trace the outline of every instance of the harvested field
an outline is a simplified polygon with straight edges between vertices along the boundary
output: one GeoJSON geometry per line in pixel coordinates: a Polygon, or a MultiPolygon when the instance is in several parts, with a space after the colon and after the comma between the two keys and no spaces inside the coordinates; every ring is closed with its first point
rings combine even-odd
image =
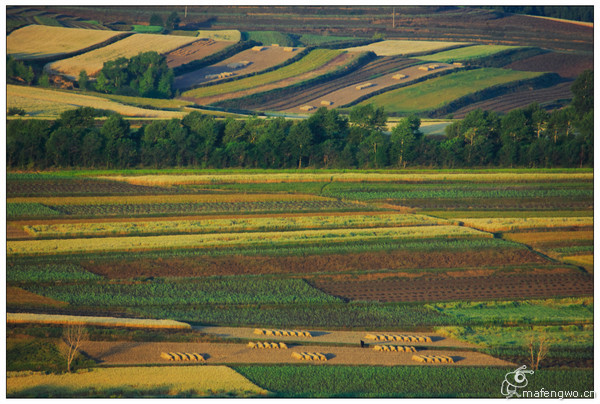
{"type": "Polygon", "coordinates": [[[43,296],[30,292],[18,287],[11,286],[7,286],[6,291],[6,303],[8,306],[15,305],[24,306],[33,305],[38,306],[40,305],[54,307],[60,307],[67,306],[66,302],[59,301],[43,296]]]}
{"type": "MultiPolygon", "coordinates": [[[[316,330],[312,329],[308,331],[312,334],[310,341],[322,343],[325,345],[329,343],[360,345],[360,340],[365,339],[365,335],[371,332],[368,330],[355,330],[351,331],[331,330],[316,330]]],[[[246,327],[231,327],[209,326],[194,326],[194,330],[228,339],[267,340],[271,341],[280,339],[274,336],[258,335],[254,334],[254,329],[246,327]]],[[[418,346],[422,346],[432,349],[440,349],[440,347],[450,347],[465,348],[474,347],[475,345],[470,343],[461,341],[450,337],[444,337],[434,333],[410,333],[414,336],[427,337],[429,341],[419,342],[418,346]]],[[[300,338],[292,341],[293,342],[301,343],[307,339],[300,338]]],[[[402,331],[390,331],[390,333],[399,334],[403,334],[402,331]]]]}
{"type": "Polygon", "coordinates": [[[77,79],[81,70],[85,70],[89,76],[93,77],[102,69],[104,62],[120,58],[121,57],[130,58],[140,53],[150,51],[155,51],[162,54],[169,52],[198,40],[198,38],[172,35],[139,34],[135,34],[107,46],[75,57],[61,60],[45,66],[51,71],[68,76],[73,79],[77,79]]]}
{"type": "MultiPolygon", "coordinates": [[[[492,262],[496,265],[542,264],[549,262],[539,255],[524,249],[476,249],[464,251],[432,251],[426,252],[398,251],[343,254],[325,254],[301,256],[247,256],[174,258],[158,260],[150,259],[124,260],[113,262],[84,263],[85,270],[113,279],[126,279],[141,276],[147,277],[154,276],[199,277],[206,276],[253,274],[316,274],[320,272],[331,273],[340,273],[350,271],[375,271],[384,269],[393,270],[421,268],[460,268],[471,267],[476,268],[488,265],[492,262]]],[[[388,272],[382,275],[388,277],[393,275],[388,272]]]]}
{"type": "Polygon", "coordinates": [[[190,325],[186,323],[170,320],[137,319],[131,318],[98,317],[84,316],[60,315],[25,313],[7,313],[7,323],[20,324],[29,324],[33,323],[40,324],[76,324],[95,326],[138,328],[182,329],[189,329],[190,325]]]}
{"type": "Polygon", "coordinates": [[[31,60],[67,54],[100,44],[110,39],[123,34],[124,32],[99,30],[56,27],[44,25],[29,25],[12,32],[6,39],[6,47],[7,55],[16,59],[31,60]]]}
{"type": "Polygon", "coordinates": [[[386,302],[450,301],[455,300],[477,300],[516,299],[550,297],[583,296],[593,295],[593,277],[579,273],[569,274],[548,274],[500,276],[469,277],[461,278],[406,279],[351,282],[327,282],[313,281],[316,287],[335,296],[356,300],[372,300],[386,302]]]}
{"type": "Polygon", "coordinates": [[[356,229],[312,230],[277,232],[238,233],[206,234],[196,235],[155,236],[109,237],[98,239],[79,238],[66,240],[45,240],[7,241],[7,255],[24,255],[122,251],[133,251],[178,248],[199,248],[224,246],[244,246],[285,244],[289,243],[300,244],[319,242],[326,238],[328,242],[342,242],[364,240],[382,239],[447,238],[473,237],[478,238],[492,237],[491,234],[460,226],[422,226],[414,227],[356,229]]]}
{"type": "Polygon", "coordinates": [[[229,99],[237,98],[252,94],[289,86],[330,72],[341,66],[348,64],[356,57],[356,53],[340,53],[331,51],[334,53],[325,53],[310,57],[311,53],[298,61],[274,71],[223,84],[192,90],[182,94],[182,99],[193,101],[200,104],[208,104],[229,99]]]}
{"type": "Polygon", "coordinates": [[[168,367],[138,367],[132,368],[124,367],[95,369],[81,373],[21,375],[7,378],[7,396],[12,397],[29,396],[36,393],[43,397],[47,397],[57,390],[62,392],[61,397],[73,395],[75,397],[95,396],[106,397],[119,391],[126,397],[137,397],[146,395],[175,396],[189,397],[191,391],[193,396],[210,396],[216,394],[230,394],[236,396],[258,396],[267,394],[267,391],[253,384],[244,377],[230,368],[223,366],[172,366],[168,367]]]}
{"type": "MultiPolygon", "coordinates": [[[[373,85],[360,90],[357,89],[357,85],[353,84],[333,92],[328,93],[325,97],[332,102],[331,108],[343,106],[349,104],[358,99],[374,93],[379,92],[383,89],[397,85],[403,82],[407,83],[441,71],[457,68],[449,64],[440,63],[438,69],[427,71],[420,70],[419,66],[415,66],[385,74],[383,76],[368,80],[368,83],[372,83],[373,85]],[[399,74],[406,75],[406,78],[398,80],[393,77],[399,74]]],[[[299,107],[286,109],[289,112],[300,112],[299,107]]],[[[307,101],[315,104],[322,98],[307,101]]],[[[362,85],[359,82],[358,86],[362,85]]]]}
{"type": "MultiPolygon", "coordinates": [[[[129,364],[167,364],[171,362],[160,358],[161,352],[191,352],[198,351],[207,354],[206,364],[259,363],[298,363],[297,359],[293,358],[290,351],[299,353],[306,352],[307,347],[295,346],[285,350],[278,349],[262,350],[251,348],[245,344],[211,343],[195,343],[107,342],[86,341],[83,345],[83,351],[92,358],[106,365],[129,364]]],[[[372,349],[367,349],[332,346],[312,346],[308,349],[312,352],[326,352],[328,356],[328,361],[310,361],[311,364],[330,365],[342,364],[353,365],[381,365],[386,366],[409,365],[418,365],[411,360],[412,353],[400,353],[396,355],[384,355],[372,349]]],[[[427,350],[431,354],[452,356],[457,358],[456,365],[469,366],[511,366],[512,364],[478,352],[466,351],[453,352],[448,350],[427,350]]]]}
{"type": "Polygon", "coordinates": [[[63,112],[81,107],[89,107],[106,110],[113,111],[125,116],[151,118],[171,119],[172,118],[182,118],[186,113],[175,111],[164,111],[147,109],[126,105],[100,97],[78,94],[71,92],[49,89],[11,85],[7,85],[7,107],[21,108],[29,115],[41,117],[50,117],[55,118],[63,112]]]}
{"type": "Polygon", "coordinates": [[[385,40],[387,41],[376,42],[369,45],[345,49],[350,52],[360,52],[371,51],[377,54],[377,56],[393,56],[397,55],[408,56],[415,54],[437,51],[453,47],[470,45],[468,43],[460,42],[423,41],[401,40],[385,40]]]}
{"type": "Polygon", "coordinates": [[[202,175],[150,175],[128,176],[104,176],[99,178],[126,182],[134,185],[163,186],[205,184],[261,183],[325,182],[399,182],[403,181],[410,182],[444,181],[491,182],[498,182],[555,181],[565,180],[570,181],[593,181],[593,172],[564,173],[556,172],[479,172],[475,173],[453,172],[440,173],[433,170],[429,172],[411,173],[373,173],[361,172],[339,173],[294,173],[242,174],[202,175]]]}
{"type": "MultiPolygon", "coordinates": [[[[356,70],[341,77],[304,89],[300,89],[294,93],[292,97],[281,97],[285,99],[274,99],[266,102],[250,100],[240,100],[240,107],[248,109],[259,108],[263,110],[275,110],[279,111],[289,109],[304,104],[327,98],[327,94],[331,93],[349,86],[355,85],[376,76],[394,72],[410,66],[417,62],[413,59],[409,59],[400,57],[379,57],[356,70]]],[[[340,106],[334,103],[331,107],[340,106]]]]}
{"type": "MultiPolygon", "coordinates": [[[[170,52],[165,55],[167,62],[168,68],[174,68],[195,60],[199,60],[224,49],[233,44],[234,42],[217,41],[210,39],[200,39],[192,43],[170,52]]],[[[175,88],[179,88],[177,85],[175,88]]]]}
{"type": "Polygon", "coordinates": [[[453,117],[459,119],[463,119],[467,113],[477,109],[506,113],[514,109],[519,108],[525,109],[526,107],[535,102],[542,104],[563,100],[569,100],[572,98],[571,87],[573,83],[570,81],[545,88],[534,90],[524,90],[512,93],[506,94],[470,104],[453,112],[453,117]]]}
{"type": "Polygon", "coordinates": [[[554,72],[565,78],[575,78],[585,70],[594,68],[594,63],[592,55],[552,52],[550,52],[514,62],[504,67],[509,69],[516,70],[548,72],[554,72]]]}
{"type": "Polygon", "coordinates": [[[216,41],[239,42],[241,39],[241,34],[239,30],[199,30],[196,35],[200,38],[206,38],[211,39],[216,41]]]}
{"type": "MultiPolygon", "coordinates": [[[[278,47],[268,46],[266,49],[258,53],[250,49],[241,52],[225,60],[205,68],[190,72],[176,77],[173,88],[182,90],[190,88],[195,85],[213,80],[207,76],[212,75],[216,75],[227,72],[232,72],[239,76],[251,73],[255,73],[276,66],[297,55],[303,48],[296,48],[291,52],[286,52],[283,47],[278,47]],[[228,65],[233,65],[242,62],[251,62],[245,66],[236,68],[228,65]]],[[[188,47],[180,49],[184,50],[188,47]]]]}

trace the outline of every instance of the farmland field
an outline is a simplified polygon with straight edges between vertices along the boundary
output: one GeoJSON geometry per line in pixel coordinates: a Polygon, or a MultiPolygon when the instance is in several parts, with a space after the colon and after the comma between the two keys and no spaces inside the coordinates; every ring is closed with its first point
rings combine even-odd
{"type": "Polygon", "coordinates": [[[391,113],[415,113],[434,109],[463,96],[496,85],[533,78],[540,75],[540,73],[528,72],[520,72],[508,70],[491,68],[483,68],[481,69],[459,72],[406,87],[379,95],[365,101],[361,104],[373,103],[378,106],[384,106],[391,113]]]}
{"type": "Polygon", "coordinates": [[[314,5],[197,5],[7,6],[5,248],[7,398],[512,398],[507,378],[526,367],[528,387],[516,393],[560,391],[587,398],[594,389],[594,244],[593,6],[314,5]]]}
{"type": "Polygon", "coordinates": [[[91,46],[100,44],[112,38],[123,35],[122,32],[45,26],[41,25],[29,25],[12,32],[7,38],[7,54],[17,59],[31,59],[42,58],[67,54],[87,48],[91,46]]]}
{"type": "Polygon", "coordinates": [[[49,64],[48,68],[52,71],[75,78],[77,78],[81,70],[85,70],[89,76],[95,76],[102,68],[105,62],[123,57],[128,58],[135,56],[140,53],[148,51],[155,51],[159,53],[167,53],[188,44],[198,40],[198,38],[172,35],[136,34],[99,49],[91,51],[75,57],[62,60],[49,64]]]}

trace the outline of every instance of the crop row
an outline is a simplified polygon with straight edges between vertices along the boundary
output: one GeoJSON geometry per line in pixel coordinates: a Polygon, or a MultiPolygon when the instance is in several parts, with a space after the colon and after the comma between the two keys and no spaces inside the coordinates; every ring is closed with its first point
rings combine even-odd
{"type": "MultiPolygon", "coordinates": [[[[473,398],[502,398],[499,386],[505,377],[508,369],[481,367],[468,367],[454,368],[450,367],[408,366],[292,366],[239,366],[233,367],[249,380],[281,397],[308,397],[313,398],[338,397],[357,397],[440,398],[454,397],[473,398]]],[[[547,370],[535,373],[535,377],[529,377],[528,391],[538,392],[551,386],[554,392],[577,391],[583,398],[584,392],[592,390],[594,385],[593,370],[547,370]]]]}
{"type": "Polygon", "coordinates": [[[42,208],[40,204],[25,204],[34,206],[34,211],[28,211],[27,206],[23,207],[17,206],[17,210],[13,209],[12,204],[7,204],[8,217],[25,216],[34,216],[57,215],[57,211],[64,215],[92,217],[113,216],[142,216],[165,215],[187,215],[213,213],[289,212],[322,211],[352,211],[365,210],[364,206],[347,202],[337,201],[293,201],[241,202],[187,203],[162,203],[128,204],[90,205],[73,205],[53,206],[42,208]]]}
{"type": "Polygon", "coordinates": [[[8,179],[6,183],[7,194],[9,197],[50,196],[55,197],[63,195],[73,196],[78,195],[137,195],[156,194],[175,193],[182,189],[164,188],[132,185],[127,183],[87,178],[45,178],[20,176],[14,179],[8,179]]]}
{"type": "Polygon", "coordinates": [[[59,285],[30,285],[25,288],[30,291],[53,299],[67,302],[73,306],[104,307],[168,306],[183,306],[193,304],[262,304],[277,303],[281,304],[304,303],[333,303],[341,301],[312,287],[302,279],[277,279],[238,277],[217,278],[219,277],[180,282],[151,282],[132,284],[86,283],[59,285]]]}
{"type": "Polygon", "coordinates": [[[143,195],[121,196],[92,196],[70,197],[24,197],[8,198],[6,203],[38,203],[48,205],[60,206],[75,205],[83,206],[94,205],[120,205],[124,204],[131,205],[158,204],[182,204],[217,203],[264,202],[277,202],[290,201],[294,202],[311,201],[333,201],[333,199],[314,195],[292,194],[250,194],[214,193],[212,194],[165,195],[143,195]]]}
{"type": "Polygon", "coordinates": [[[344,242],[350,242],[362,240],[389,239],[408,240],[418,238],[480,238],[491,237],[491,233],[484,233],[467,227],[455,226],[419,226],[415,227],[388,227],[365,229],[306,230],[300,231],[272,232],[207,234],[193,235],[179,235],[116,237],[110,237],[99,239],[91,238],[83,238],[64,240],[41,240],[7,241],[7,255],[56,254],[90,252],[129,251],[155,249],[207,248],[262,245],[272,246],[284,244],[292,244],[344,242]]]}
{"type": "Polygon", "coordinates": [[[98,236],[151,234],[229,232],[290,230],[309,229],[344,228],[365,228],[369,227],[431,225],[448,223],[443,219],[436,219],[422,215],[412,215],[392,214],[390,215],[317,216],[243,218],[225,219],[151,221],[138,222],[134,221],[120,222],[86,223],[53,224],[49,225],[30,225],[24,226],[24,230],[36,237],[55,238],[81,236],[98,236]]]}
{"type": "Polygon", "coordinates": [[[545,218],[512,218],[466,219],[455,219],[456,221],[464,223],[464,225],[486,231],[493,232],[509,231],[542,228],[569,227],[582,227],[593,226],[593,217],[547,217],[545,218]]]}
{"type": "Polygon", "coordinates": [[[67,263],[61,264],[25,265],[8,265],[6,268],[6,282],[63,282],[86,281],[99,279],[99,276],[86,271],[78,265],[67,263]]]}
{"type": "Polygon", "coordinates": [[[394,182],[398,181],[413,182],[440,181],[506,182],[513,181],[517,182],[534,181],[593,181],[593,172],[579,172],[563,173],[541,172],[532,173],[522,172],[442,173],[431,172],[415,173],[357,173],[273,173],[205,175],[160,175],[116,176],[104,177],[107,179],[123,181],[136,185],[170,186],[177,185],[212,184],[253,183],[311,182],[394,182]]]}
{"type": "Polygon", "coordinates": [[[222,94],[232,93],[250,89],[256,87],[278,81],[305,73],[315,69],[325,64],[343,52],[338,50],[317,49],[311,52],[300,60],[277,70],[270,72],[222,84],[191,90],[182,94],[187,97],[207,97],[222,94]]]}
{"type": "Polygon", "coordinates": [[[6,203],[6,211],[7,217],[34,216],[56,216],[61,215],[61,212],[44,205],[40,203],[6,203]]]}

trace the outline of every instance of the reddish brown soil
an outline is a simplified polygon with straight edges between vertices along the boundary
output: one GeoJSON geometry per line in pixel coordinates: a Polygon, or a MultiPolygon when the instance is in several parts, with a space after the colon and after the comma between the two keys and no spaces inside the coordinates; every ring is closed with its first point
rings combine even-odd
{"type": "Polygon", "coordinates": [[[276,47],[268,46],[264,51],[254,51],[250,49],[243,51],[223,61],[207,67],[178,76],[175,79],[174,85],[175,89],[187,89],[192,87],[197,84],[215,80],[207,79],[206,75],[228,72],[234,72],[236,76],[245,75],[250,73],[259,72],[266,69],[280,64],[298,54],[304,48],[296,48],[291,52],[284,51],[284,47],[276,47]],[[247,61],[251,62],[248,66],[236,69],[226,66],[232,63],[240,62],[247,61]]]}
{"type": "Polygon", "coordinates": [[[540,298],[593,295],[593,276],[581,273],[572,273],[568,274],[529,274],[506,276],[492,276],[451,278],[443,274],[427,279],[392,279],[370,281],[350,282],[314,282],[315,286],[329,294],[353,300],[372,300],[384,302],[450,301],[455,300],[484,300],[526,298],[540,298]]]}
{"type": "Polygon", "coordinates": [[[166,54],[167,63],[169,68],[174,68],[192,61],[200,59],[215,53],[229,46],[234,44],[234,42],[224,41],[215,41],[211,39],[199,39],[199,40],[180,48],[166,54]]]}
{"type": "Polygon", "coordinates": [[[82,263],[86,270],[111,278],[125,279],[137,277],[166,276],[189,277],[246,274],[312,274],[322,272],[336,272],[390,269],[427,268],[451,268],[511,265],[519,265],[527,263],[543,263],[548,262],[542,257],[527,250],[509,250],[491,249],[489,250],[420,252],[400,251],[364,253],[277,257],[261,256],[196,257],[149,260],[141,259],[129,261],[82,263]]]}
{"type": "Polygon", "coordinates": [[[555,72],[566,78],[575,78],[585,70],[594,68],[594,60],[593,55],[587,55],[571,54],[550,52],[518,61],[503,67],[508,69],[528,71],[547,72],[555,72]]]}
{"type": "Polygon", "coordinates": [[[6,287],[6,301],[7,305],[43,305],[47,306],[60,307],[68,305],[66,302],[59,301],[36,294],[25,290],[18,287],[6,287]]]}

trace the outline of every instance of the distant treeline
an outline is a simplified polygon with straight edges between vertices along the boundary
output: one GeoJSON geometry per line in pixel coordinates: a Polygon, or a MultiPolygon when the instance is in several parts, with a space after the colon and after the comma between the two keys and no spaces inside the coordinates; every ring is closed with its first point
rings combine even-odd
{"type": "Polygon", "coordinates": [[[492,6],[487,8],[509,13],[541,16],[564,19],[578,21],[593,22],[594,18],[594,10],[593,6],[492,6]]]}
{"type": "Polygon", "coordinates": [[[323,167],[338,168],[388,168],[414,166],[441,167],[576,167],[593,165],[593,72],[587,71],[578,78],[572,88],[574,96],[572,105],[549,114],[536,104],[500,116],[494,112],[476,110],[447,128],[445,136],[424,136],[420,131],[420,119],[414,115],[401,119],[388,135],[385,131],[387,116],[384,109],[368,105],[351,108],[348,119],[336,110],[320,109],[308,119],[297,120],[249,118],[245,120],[219,119],[193,111],[182,119],[159,120],[133,130],[127,121],[117,114],[110,115],[100,128],[94,125],[98,111],[91,108],[82,108],[65,112],[55,121],[27,120],[10,120],[7,126],[7,166],[13,168],[85,167],[93,168],[170,167],[224,168],[228,167],[269,168],[323,167]]]}

